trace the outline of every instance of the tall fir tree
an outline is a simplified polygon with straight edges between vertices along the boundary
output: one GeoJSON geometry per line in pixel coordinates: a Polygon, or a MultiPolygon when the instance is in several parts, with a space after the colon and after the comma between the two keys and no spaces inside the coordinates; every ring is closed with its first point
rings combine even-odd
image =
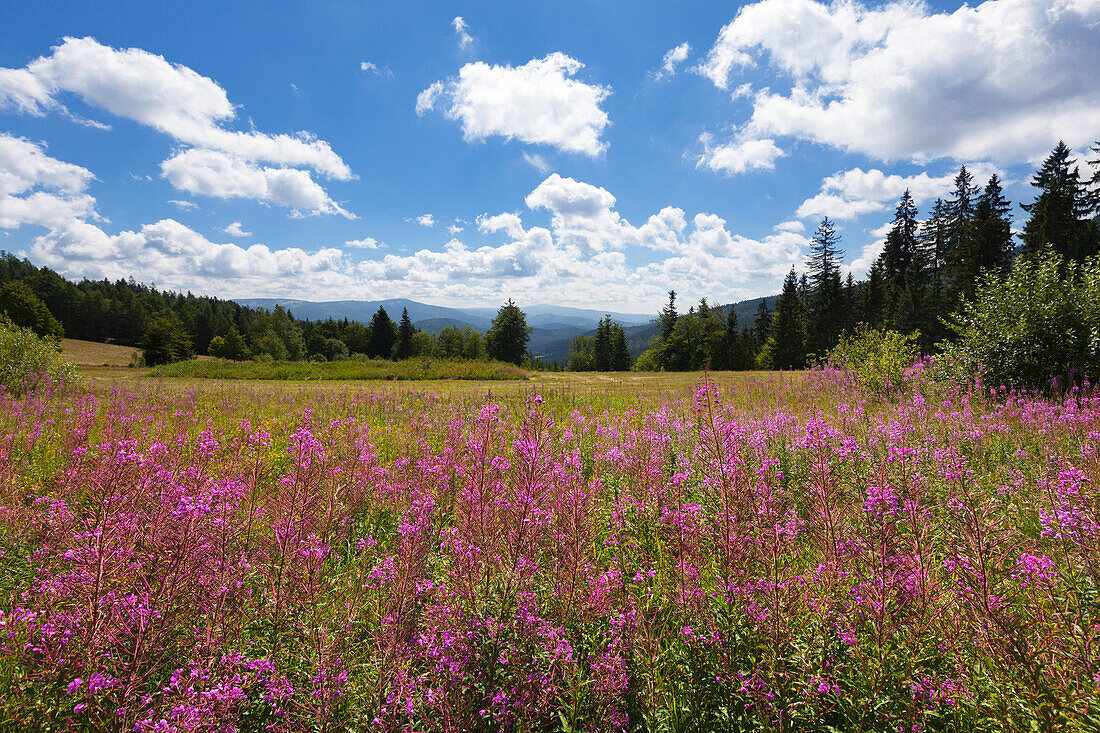
{"type": "Polygon", "coordinates": [[[919,327],[922,337],[922,347],[927,347],[948,337],[948,333],[939,316],[951,312],[954,305],[946,282],[945,271],[945,254],[947,249],[948,215],[948,204],[938,197],[921,228],[919,242],[922,259],[928,264],[928,291],[925,299],[926,307],[924,317],[919,327]]]}
{"type": "Polygon", "coordinates": [[[805,364],[805,345],[803,339],[801,307],[798,285],[798,278],[793,266],[785,279],[781,294],[777,302],[771,330],[774,341],[773,354],[773,363],[775,367],[783,369],[801,369],[805,364]]]}
{"type": "Polygon", "coordinates": [[[722,346],[722,364],[720,368],[726,370],[742,370],[742,352],[741,335],[735,305],[730,304],[725,323],[722,346]]]}
{"type": "Polygon", "coordinates": [[[755,319],[753,326],[753,330],[757,349],[761,348],[771,335],[772,317],[768,307],[766,298],[763,298],[758,306],[755,319]]]}
{"type": "Polygon", "coordinates": [[[1039,253],[1048,245],[1068,259],[1079,262],[1097,252],[1097,227],[1091,216],[1092,206],[1087,188],[1081,180],[1078,167],[1072,164],[1071,152],[1064,142],[1059,142],[1032,179],[1031,183],[1039,191],[1034,202],[1022,206],[1030,215],[1021,235],[1025,254],[1039,253]]]}
{"type": "Polygon", "coordinates": [[[499,361],[520,365],[525,362],[527,345],[530,339],[531,329],[527,324],[525,314],[510,298],[498,311],[485,335],[487,352],[490,357],[499,361]]]}
{"type": "Polygon", "coordinates": [[[887,235],[884,248],[880,257],[882,278],[882,323],[885,327],[907,333],[920,328],[924,319],[926,289],[929,271],[928,263],[920,246],[918,212],[910,192],[907,188],[899,199],[891,229],[887,235]]]}
{"type": "Polygon", "coordinates": [[[393,349],[397,336],[397,330],[395,325],[388,315],[384,308],[380,306],[373,316],[369,327],[370,333],[367,349],[368,356],[389,359],[393,357],[393,349]]]}
{"type": "Polygon", "coordinates": [[[414,355],[413,351],[414,347],[414,339],[416,330],[411,321],[406,308],[404,308],[399,323],[394,347],[393,354],[395,360],[402,360],[410,358],[414,355]]]}
{"type": "Polygon", "coordinates": [[[803,324],[806,352],[821,357],[834,346],[839,338],[845,319],[840,267],[843,254],[839,247],[840,236],[827,216],[822,219],[812,238],[807,265],[808,275],[803,275],[804,285],[800,283],[800,301],[804,305],[803,324]]]}
{"type": "Polygon", "coordinates": [[[671,342],[677,321],[679,317],[676,311],[675,304],[676,294],[675,290],[670,290],[668,294],[668,302],[659,315],[657,321],[659,328],[657,350],[657,359],[659,368],[667,370],[671,368],[673,359],[671,342]]]}
{"type": "Polygon", "coordinates": [[[978,190],[973,184],[973,177],[964,164],[954,180],[954,184],[951,198],[945,204],[945,223],[944,262],[946,273],[947,288],[953,297],[957,296],[961,286],[966,282],[970,254],[972,250],[973,220],[978,190]]]}
{"type": "MultiPolygon", "coordinates": [[[[1011,204],[1005,199],[999,178],[993,173],[980,196],[975,211],[974,226],[973,250],[971,254],[971,283],[975,280],[978,273],[982,270],[991,270],[1004,271],[1011,263],[1014,251],[1012,236],[1011,204]]],[[[973,291],[972,285],[964,291],[968,297],[973,291]]]]}
{"type": "Polygon", "coordinates": [[[612,322],[610,316],[606,315],[598,324],[592,343],[593,366],[596,371],[610,371],[612,363],[612,322]]]}
{"type": "Polygon", "coordinates": [[[611,364],[610,369],[613,371],[628,371],[631,367],[632,361],[624,329],[619,323],[612,323],[611,328],[611,364]]]}

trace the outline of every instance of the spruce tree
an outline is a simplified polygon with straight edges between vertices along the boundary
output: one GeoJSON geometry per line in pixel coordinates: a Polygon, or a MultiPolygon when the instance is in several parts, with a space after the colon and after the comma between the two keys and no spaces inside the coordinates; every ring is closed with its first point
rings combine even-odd
{"type": "MultiPolygon", "coordinates": [[[[971,282],[975,281],[978,273],[984,269],[1003,271],[1011,264],[1013,252],[1011,225],[1011,205],[1005,198],[997,175],[993,173],[979,198],[975,211],[971,282]]],[[[973,292],[973,285],[965,289],[967,295],[973,292]]]]}
{"type": "Polygon", "coordinates": [[[741,348],[742,350],[741,335],[735,305],[731,304],[727,315],[722,346],[723,360],[722,369],[729,370],[743,370],[741,348]]]}
{"type": "Polygon", "coordinates": [[[610,316],[606,315],[599,323],[594,336],[592,344],[593,368],[597,371],[610,371],[612,363],[612,322],[610,316]]]}
{"type": "Polygon", "coordinates": [[[526,349],[530,336],[531,328],[527,326],[525,315],[510,298],[499,310],[486,334],[486,346],[490,358],[520,366],[526,358],[526,349]]]}
{"type": "Polygon", "coordinates": [[[840,274],[840,263],[844,253],[839,248],[839,236],[829,218],[824,216],[814,235],[810,247],[810,254],[807,262],[808,276],[804,274],[800,284],[800,300],[805,305],[803,329],[805,334],[805,348],[810,353],[822,355],[834,346],[843,327],[844,315],[843,295],[840,274]]]}
{"type": "Polygon", "coordinates": [[[938,198],[933,205],[929,218],[922,225],[919,240],[919,244],[922,260],[927,263],[928,277],[925,313],[919,328],[921,335],[921,346],[927,347],[942,340],[948,336],[948,332],[940,320],[940,316],[952,312],[955,304],[948,289],[945,276],[945,255],[947,247],[948,217],[948,205],[943,200],[938,198]]]}
{"type": "Polygon", "coordinates": [[[783,369],[799,369],[804,366],[806,353],[801,326],[801,307],[798,289],[798,278],[793,266],[785,279],[782,291],[776,306],[772,326],[772,334],[774,341],[773,363],[775,367],[783,369]]]}
{"type": "Polygon", "coordinates": [[[887,236],[884,248],[880,257],[882,278],[882,322],[888,328],[906,333],[920,328],[924,307],[925,288],[928,269],[919,244],[919,225],[916,207],[910,192],[907,188],[901,196],[895,211],[892,228],[887,236]]]}
{"type": "Polygon", "coordinates": [[[943,246],[943,281],[948,307],[952,307],[958,299],[960,291],[967,282],[969,269],[969,260],[972,249],[974,211],[978,193],[977,187],[973,185],[973,177],[964,164],[954,180],[952,195],[945,203],[945,234],[943,246]]]}
{"type": "Polygon", "coordinates": [[[1026,254],[1038,254],[1049,244],[1057,253],[1071,260],[1080,262],[1097,251],[1096,225],[1090,220],[1092,206],[1088,190],[1081,180],[1078,167],[1071,164],[1071,151],[1063,142],[1059,142],[1032,179],[1032,185],[1040,190],[1034,202],[1022,206],[1030,215],[1021,236],[1026,254]]]}
{"type": "Polygon", "coordinates": [[[399,323],[393,355],[396,360],[402,360],[407,359],[413,356],[414,343],[413,342],[416,330],[411,321],[405,308],[399,323]]]}
{"type": "Polygon", "coordinates": [[[397,338],[397,330],[395,325],[388,315],[384,308],[380,306],[378,310],[373,316],[369,327],[370,333],[367,350],[367,356],[388,359],[393,356],[393,348],[397,338]]]}
{"type": "Polygon", "coordinates": [[[762,298],[758,307],[755,320],[753,326],[754,335],[757,349],[761,348],[771,334],[772,319],[772,315],[769,311],[766,298],[762,298]]]}
{"type": "Polygon", "coordinates": [[[670,344],[678,318],[675,306],[676,293],[671,289],[668,294],[669,298],[668,302],[659,315],[657,321],[659,328],[658,339],[658,364],[660,368],[666,370],[670,368],[673,357],[670,344]]]}
{"type": "Polygon", "coordinates": [[[624,329],[619,323],[612,323],[611,328],[611,371],[628,371],[631,367],[632,361],[629,350],[624,329]]]}

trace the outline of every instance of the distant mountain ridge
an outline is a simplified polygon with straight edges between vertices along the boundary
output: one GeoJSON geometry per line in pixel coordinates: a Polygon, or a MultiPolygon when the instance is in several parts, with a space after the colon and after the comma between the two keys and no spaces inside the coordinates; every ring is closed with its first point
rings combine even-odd
{"type": "MultiPolygon", "coordinates": [[[[271,309],[280,304],[298,319],[318,320],[341,319],[368,323],[380,306],[396,321],[405,308],[416,327],[426,332],[437,333],[445,327],[470,328],[483,332],[488,329],[498,309],[486,307],[456,308],[427,304],[401,298],[370,301],[347,300],[322,302],[279,298],[239,298],[234,301],[245,306],[271,309]]],[[[601,319],[607,315],[624,327],[632,356],[636,357],[647,348],[657,331],[656,314],[634,314],[542,304],[521,307],[532,330],[529,346],[531,353],[548,361],[565,361],[568,357],[570,342],[578,335],[592,335],[601,319]]],[[[772,309],[778,296],[768,296],[734,303],[741,327],[753,324],[760,301],[765,300],[772,309]]],[[[715,308],[725,317],[730,305],[715,308]]]]}
{"type": "MultiPolygon", "coordinates": [[[[252,307],[273,308],[280,304],[297,318],[310,320],[343,319],[368,323],[379,307],[383,307],[392,319],[397,320],[406,308],[413,323],[434,319],[447,319],[483,330],[488,328],[499,309],[486,307],[456,308],[427,304],[403,298],[369,301],[344,300],[338,301],[312,301],[276,298],[237,298],[234,302],[252,307]]],[[[624,325],[643,325],[654,318],[654,314],[635,314],[541,304],[529,306],[520,306],[526,315],[529,326],[557,330],[567,328],[594,329],[605,315],[624,325]]]]}

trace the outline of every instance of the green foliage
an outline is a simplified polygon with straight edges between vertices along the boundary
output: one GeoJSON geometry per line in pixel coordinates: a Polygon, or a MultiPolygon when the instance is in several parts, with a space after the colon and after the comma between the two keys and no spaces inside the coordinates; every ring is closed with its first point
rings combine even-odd
{"type": "Polygon", "coordinates": [[[937,374],[968,379],[979,372],[983,382],[992,387],[1000,386],[1046,388],[1056,379],[1063,385],[1085,378],[1095,380],[1100,373],[1100,263],[1095,257],[1082,267],[1047,248],[1033,256],[1021,257],[1007,274],[988,272],[979,282],[973,298],[963,301],[960,312],[953,316],[950,326],[959,338],[955,342],[942,344],[943,352],[937,360],[937,374]]]}
{"type": "Polygon", "coordinates": [[[46,305],[28,285],[18,281],[0,282],[0,315],[4,315],[15,325],[32,330],[38,335],[58,342],[64,334],[63,326],[50,312],[46,305]]]}
{"type": "Polygon", "coordinates": [[[156,316],[147,327],[142,342],[143,358],[146,365],[152,366],[165,364],[190,358],[194,355],[191,339],[179,318],[173,314],[156,316]]]}
{"type": "Polygon", "coordinates": [[[402,316],[399,323],[393,353],[393,358],[397,360],[404,360],[416,355],[414,348],[414,338],[416,331],[408,314],[407,309],[403,309],[402,316]]]}
{"type": "Polygon", "coordinates": [[[237,362],[206,360],[192,360],[177,362],[152,370],[148,376],[178,378],[271,380],[280,381],[381,380],[498,380],[525,379],[528,373],[514,366],[497,362],[437,360],[426,357],[415,357],[399,362],[374,358],[337,361],[265,361],[237,362]]]}
{"type": "Polygon", "coordinates": [[[61,359],[56,341],[39,336],[30,329],[16,325],[4,316],[0,316],[0,387],[11,394],[20,395],[35,388],[45,380],[61,383],[70,383],[76,380],[75,369],[61,359]]]}
{"type": "Polygon", "coordinates": [[[225,336],[217,336],[211,339],[209,347],[209,354],[216,357],[233,360],[246,360],[251,358],[251,354],[235,325],[231,327],[225,336]]]}
{"type": "Polygon", "coordinates": [[[492,359],[520,366],[525,361],[527,344],[530,338],[531,328],[527,326],[525,315],[510,298],[499,310],[485,336],[488,354],[492,359]]]}
{"type": "Polygon", "coordinates": [[[579,335],[573,338],[570,345],[566,368],[570,371],[626,371],[630,369],[632,361],[629,352],[624,331],[621,325],[611,320],[610,316],[605,316],[600,322],[593,336],[579,335]]]}
{"type": "Polygon", "coordinates": [[[637,358],[632,366],[632,371],[647,371],[654,372],[660,370],[660,357],[658,349],[655,347],[646,350],[637,358]]]}
{"type": "Polygon", "coordinates": [[[861,388],[875,394],[884,395],[899,391],[905,387],[905,371],[914,364],[917,354],[917,342],[920,334],[916,332],[906,335],[893,331],[882,331],[861,325],[853,335],[842,335],[838,344],[830,353],[830,360],[834,365],[850,372],[861,388]]]}
{"type": "Polygon", "coordinates": [[[397,339],[397,328],[383,307],[379,307],[378,311],[373,315],[369,328],[369,338],[366,352],[367,356],[388,359],[393,355],[394,345],[397,339]]]}

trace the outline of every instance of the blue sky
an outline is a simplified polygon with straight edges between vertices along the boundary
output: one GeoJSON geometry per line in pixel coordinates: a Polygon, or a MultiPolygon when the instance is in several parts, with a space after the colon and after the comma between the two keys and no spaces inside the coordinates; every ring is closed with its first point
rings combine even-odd
{"type": "Polygon", "coordinates": [[[316,300],[403,297],[447,305],[497,305],[505,298],[621,310],[657,310],[668,289],[722,303],[776,291],[786,270],[804,261],[809,237],[823,213],[839,221],[850,270],[860,277],[874,257],[899,191],[910,186],[924,212],[964,162],[981,182],[997,171],[1015,202],[1032,200],[1028,175],[1060,138],[1080,152],[1100,136],[1100,0],[993,0],[980,5],[819,3],[812,0],[763,0],[753,3],[562,2],[554,3],[8,3],[0,7],[0,247],[75,277],[123,277],[225,297],[297,297],[316,300]]]}

